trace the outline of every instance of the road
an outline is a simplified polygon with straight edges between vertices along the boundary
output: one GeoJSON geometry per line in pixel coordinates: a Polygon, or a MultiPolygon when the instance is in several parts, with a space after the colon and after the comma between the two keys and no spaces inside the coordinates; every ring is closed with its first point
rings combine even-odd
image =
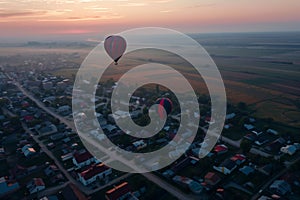
{"type": "Polygon", "coordinates": [[[25,131],[31,135],[34,140],[41,148],[44,153],[45,153],[53,160],[55,164],[65,176],[68,180],[70,182],[74,184],[81,189],[87,190],[86,189],[81,187],[83,186],[77,182],[67,171],[53,154],[44,144],[43,142],[38,139],[38,136],[35,136],[33,132],[27,127],[25,123],[22,122],[22,125],[25,131]]]}
{"type": "MultiPolygon", "coordinates": [[[[165,190],[169,192],[170,194],[179,199],[183,199],[187,200],[192,199],[199,199],[199,196],[198,196],[191,194],[187,194],[183,192],[176,187],[163,180],[155,175],[147,173],[141,173],[141,175],[142,175],[150,181],[160,186],[165,190]]],[[[30,93],[21,86],[17,81],[13,79],[7,74],[7,75],[14,83],[22,93],[36,103],[36,105],[45,111],[49,114],[58,119],[62,122],[68,126],[66,127],[68,127],[77,132],[76,128],[74,123],[68,120],[54,112],[45,106],[41,101],[37,99],[30,93]]],[[[40,144],[45,153],[49,154],[49,157],[53,159],[57,165],[62,171],[68,179],[68,180],[74,184],[79,188],[85,193],[90,195],[92,191],[87,191],[86,187],[84,187],[72,177],[70,175],[61,165],[53,154],[46,148],[44,144],[35,137],[36,141],[40,144]]],[[[99,149],[111,157],[115,160],[117,160],[128,166],[132,166],[132,164],[125,159],[120,156],[116,154],[112,154],[109,150],[103,147],[99,146],[99,149]]]]}
{"type": "MultiPolygon", "coordinates": [[[[270,184],[283,175],[288,172],[290,166],[299,161],[300,159],[300,155],[299,157],[294,160],[295,161],[290,162],[288,166],[287,166],[281,171],[273,177],[266,183],[262,186],[260,190],[265,190],[270,184]]],[[[258,199],[261,194],[262,193],[257,192],[259,193],[257,193],[253,196],[252,196],[251,200],[255,200],[258,199]]]]}

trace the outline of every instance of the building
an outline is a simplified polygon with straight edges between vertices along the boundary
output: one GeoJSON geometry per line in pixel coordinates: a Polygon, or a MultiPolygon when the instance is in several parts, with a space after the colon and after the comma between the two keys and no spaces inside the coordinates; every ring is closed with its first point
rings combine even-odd
{"type": "Polygon", "coordinates": [[[43,82],[42,85],[44,90],[49,90],[53,89],[53,83],[50,81],[46,82],[43,82]]]}
{"type": "Polygon", "coordinates": [[[36,152],[34,148],[29,144],[26,144],[26,145],[21,148],[23,149],[21,149],[23,154],[24,154],[25,157],[29,157],[35,154],[36,152]]]}
{"type": "Polygon", "coordinates": [[[88,169],[87,169],[83,171],[78,174],[79,178],[79,181],[85,186],[90,184],[94,182],[99,179],[103,179],[112,173],[112,169],[108,167],[102,163],[98,164],[91,165],[88,169]]]}
{"type": "Polygon", "coordinates": [[[251,124],[244,124],[244,128],[248,130],[249,131],[254,129],[255,127],[251,124]]]}
{"type": "Polygon", "coordinates": [[[5,195],[9,194],[19,189],[20,186],[19,186],[18,182],[15,182],[7,180],[5,177],[1,177],[0,180],[0,197],[4,196],[5,195]]]}
{"type": "Polygon", "coordinates": [[[216,173],[212,172],[208,172],[205,176],[204,179],[206,184],[213,186],[220,182],[221,180],[221,179],[216,173]]]}
{"type": "Polygon", "coordinates": [[[179,176],[177,175],[173,177],[172,180],[176,183],[186,188],[190,189],[193,193],[198,194],[202,192],[203,188],[203,186],[199,183],[187,177],[179,176]]]}
{"type": "Polygon", "coordinates": [[[65,106],[60,106],[57,110],[58,113],[62,113],[71,111],[71,107],[68,105],[63,105],[65,106]]]}
{"type": "Polygon", "coordinates": [[[47,166],[44,170],[44,172],[46,176],[52,176],[56,174],[56,172],[60,171],[59,170],[56,165],[51,165],[47,166]]]}
{"type": "Polygon", "coordinates": [[[227,152],[228,151],[228,147],[226,145],[220,144],[222,145],[217,145],[215,146],[213,151],[217,154],[222,154],[227,152]]]}
{"type": "Polygon", "coordinates": [[[233,119],[236,115],[235,113],[230,113],[232,114],[227,114],[225,118],[227,120],[233,119]]]}
{"type": "Polygon", "coordinates": [[[36,193],[45,189],[45,184],[41,178],[33,178],[32,181],[29,182],[26,187],[27,187],[27,188],[30,193],[31,194],[36,193]]]}
{"type": "Polygon", "coordinates": [[[274,135],[278,135],[279,134],[278,131],[272,129],[268,129],[266,132],[274,135]]]}
{"type": "Polygon", "coordinates": [[[57,132],[57,127],[53,124],[49,122],[50,123],[44,123],[44,125],[43,126],[39,125],[38,124],[35,128],[38,133],[38,134],[43,135],[47,135],[52,134],[57,132]]]}
{"type": "Polygon", "coordinates": [[[135,149],[139,150],[144,148],[148,145],[143,141],[145,140],[139,140],[137,141],[132,143],[135,148],[135,149]]]}
{"type": "Polygon", "coordinates": [[[230,159],[236,163],[238,165],[240,165],[246,161],[246,156],[242,154],[236,154],[236,155],[230,158],[230,159]]]}
{"type": "Polygon", "coordinates": [[[84,166],[90,165],[90,164],[99,162],[94,156],[87,151],[80,151],[82,152],[78,152],[74,153],[72,161],[74,162],[72,163],[78,167],[76,168],[80,168],[84,166]]]}
{"type": "Polygon", "coordinates": [[[230,159],[227,159],[221,163],[217,168],[217,166],[213,166],[214,169],[226,175],[231,173],[234,169],[236,169],[237,166],[235,162],[230,159]]]}
{"type": "Polygon", "coordinates": [[[241,168],[238,170],[247,176],[250,174],[254,173],[254,168],[253,168],[250,166],[245,166],[241,168]]]}
{"type": "Polygon", "coordinates": [[[281,147],[280,151],[283,153],[287,154],[292,155],[295,153],[296,153],[297,149],[298,148],[294,145],[288,145],[284,147],[281,147]]]}
{"type": "Polygon", "coordinates": [[[286,181],[282,180],[275,180],[269,188],[271,191],[279,195],[284,195],[290,192],[291,192],[291,187],[286,181]]]}
{"type": "Polygon", "coordinates": [[[131,189],[128,183],[126,182],[124,182],[119,185],[113,187],[115,188],[113,188],[109,190],[105,193],[105,198],[108,200],[121,200],[130,198],[132,196],[131,189]]]}

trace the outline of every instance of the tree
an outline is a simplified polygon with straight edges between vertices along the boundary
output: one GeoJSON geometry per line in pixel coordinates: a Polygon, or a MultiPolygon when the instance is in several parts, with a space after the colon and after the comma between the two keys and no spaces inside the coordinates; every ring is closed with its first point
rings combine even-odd
{"type": "Polygon", "coordinates": [[[244,102],[239,102],[237,105],[238,109],[244,111],[247,109],[247,104],[244,102]]]}
{"type": "Polygon", "coordinates": [[[244,153],[248,153],[252,147],[252,143],[248,140],[244,139],[241,141],[240,147],[244,153]]]}
{"type": "Polygon", "coordinates": [[[0,107],[4,106],[5,105],[9,102],[6,98],[0,98],[0,107]]]}

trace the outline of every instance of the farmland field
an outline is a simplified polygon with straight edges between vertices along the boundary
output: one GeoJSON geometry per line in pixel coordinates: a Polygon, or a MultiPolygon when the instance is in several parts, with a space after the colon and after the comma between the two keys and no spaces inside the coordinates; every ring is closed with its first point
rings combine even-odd
{"type": "MultiPolygon", "coordinates": [[[[254,33],[192,34],[191,36],[201,44],[211,56],[218,67],[223,78],[226,90],[228,101],[234,103],[245,102],[255,110],[254,116],[264,118],[272,118],[276,121],[299,128],[300,124],[300,42],[300,33],[296,32],[288,33],[254,33]]],[[[125,65],[114,66],[113,63],[105,74],[107,78],[112,78],[117,79],[132,66],[136,66],[143,63],[150,62],[157,62],[168,65],[182,72],[190,81],[195,90],[201,93],[207,93],[207,89],[200,75],[196,74],[186,61],[179,58],[167,52],[157,51],[150,50],[144,51],[139,51],[126,54],[121,60],[125,65]]],[[[64,48],[54,48],[22,47],[0,48],[0,56],[11,56],[22,53],[40,55],[64,54],[69,55],[77,52],[80,56],[76,58],[66,57],[77,63],[76,67],[64,68],[56,68],[51,71],[56,75],[63,75],[69,78],[74,77],[80,64],[96,43],[86,47],[64,48]]],[[[161,74],[158,71],[154,73],[161,74]]]]}

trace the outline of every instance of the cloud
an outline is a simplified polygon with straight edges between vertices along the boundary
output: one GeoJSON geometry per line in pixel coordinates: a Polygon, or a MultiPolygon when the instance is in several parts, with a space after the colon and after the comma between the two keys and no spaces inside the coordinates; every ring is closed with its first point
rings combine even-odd
{"type": "Polygon", "coordinates": [[[43,15],[47,14],[47,11],[43,11],[39,10],[38,11],[32,10],[16,11],[0,10],[0,17],[3,18],[8,18],[23,17],[27,17],[39,15],[43,15]]]}
{"type": "Polygon", "coordinates": [[[146,3],[129,3],[120,5],[118,6],[129,7],[139,7],[149,5],[146,3]]]}
{"type": "Polygon", "coordinates": [[[161,4],[165,3],[169,3],[175,1],[173,0],[156,0],[154,1],[150,1],[153,3],[161,3],[161,4]]]}
{"type": "Polygon", "coordinates": [[[79,17],[71,17],[60,19],[41,19],[37,21],[46,22],[68,22],[85,21],[101,20],[105,20],[118,19],[122,18],[125,16],[114,14],[116,15],[107,15],[95,16],[79,17]]]}
{"type": "Polygon", "coordinates": [[[208,7],[212,7],[218,4],[214,3],[207,3],[205,4],[198,4],[186,7],[187,8],[195,8],[208,7]]]}
{"type": "Polygon", "coordinates": [[[105,7],[100,7],[96,5],[96,6],[85,7],[84,9],[89,10],[91,10],[95,12],[107,12],[112,9],[105,7]]]}
{"type": "Polygon", "coordinates": [[[175,12],[175,10],[162,10],[159,12],[164,13],[168,13],[175,12]]]}

